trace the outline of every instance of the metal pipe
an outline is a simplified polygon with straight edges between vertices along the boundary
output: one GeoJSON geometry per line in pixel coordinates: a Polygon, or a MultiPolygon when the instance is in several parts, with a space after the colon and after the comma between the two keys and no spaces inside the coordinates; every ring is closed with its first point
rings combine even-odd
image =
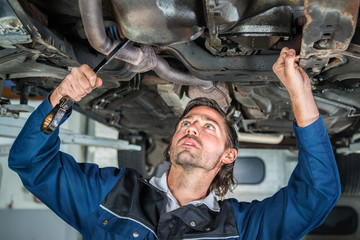
{"type": "Polygon", "coordinates": [[[156,56],[157,60],[157,64],[155,68],[153,70],[159,77],[181,85],[196,85],[202,87],[206,89],[213,87],[213,83],[210,81],[205,81],[198,78],[189,73],[185,73],[177,70],[170,67],[166,60],[161,57],[157,55],[156,56]]]}
{"type": "MultiPolygon", "coordinates": [[[[119,44],[119,41],[110,39],[106,34],[103,17],[102,10],[102,0],[79,0],[79,7],[86,35],[91,46],[102,54],[107,55],[119,44]]],[[[137,65],[142,61],[143,61],[144,55],[141,49],[130,45],[128,45],[115,57],[130,64],[137,65]]]]}
{"type": "Polygon", "coordinates": [[[267,134],[242,133],[238,133],[238,140],[241,142],[261,143],[266,144],[280,144],[284,137],[283,135],[267,134]]]}
{"type": "MultiPolygon", "coordinates": [[[[142,72],[149,71],[149,65],[155,61],[158,63],[152,68],[161,78],[182,85],[197,85],[209,90],[214,84],[210,81],[204,81],[188,73],[181,72],[171,67],[165,59],[155,54],[145,54],[143,50],[139,48],[128,45],[116,56],[116,58],[135,66],[136,70],[135,72],[142,72]],[[156,58],[154,59],[145,59],[147,58],[156,58]]],[[[79,0],[79,7],[85,31],[87,37],[89,42],[93,48],[105,55],[108,55],[119,43],[119,41],[110,39],[106,34],[104,25],[102,9],[102,0],[79,0]]]]}

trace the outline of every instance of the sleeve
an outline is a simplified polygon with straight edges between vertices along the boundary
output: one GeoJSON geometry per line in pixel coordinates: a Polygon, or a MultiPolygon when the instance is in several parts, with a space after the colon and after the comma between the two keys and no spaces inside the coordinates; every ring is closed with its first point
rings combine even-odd
{"type": "MultiPolygon", "coordinates": [[[[81,232],[81,227],[88,215],[100,204],[122,175],[123,171],[116,168],[99,168],[94,164],[79,164],[69,155],[59,151],[60,144],[60,140],[58,136],[59,129],[55,130],[52,134],[46,135],[40,131],[40,127],[45,117],[52,109],[52,108],[47,98],[41,104],[30,116],[22,130],[16,139],[10,151],[8,163],[10,168],[18,173],[25,187],[64,220],[81,232]]],[[[65,118],[69,117],[70,113],[68,113],[65,118]]]]}
{"type": "Polygon", "coordinates": [[[330,141],[321,117],[309,126],[302,128],[296,126],[295,121],[293,126],[297,141],[297,145],[299,150],[298,163],[289,180],[288,186],[281,189],[271,197],[260,201],[254,201],[251,203],[240,203],[233,199],[233,207],[235,216],[237,220],[239,234],[245,239],[288,239],[290,240],[299,239],[322,223],[335,205],[341,193],[339,175],[330,141]]]}

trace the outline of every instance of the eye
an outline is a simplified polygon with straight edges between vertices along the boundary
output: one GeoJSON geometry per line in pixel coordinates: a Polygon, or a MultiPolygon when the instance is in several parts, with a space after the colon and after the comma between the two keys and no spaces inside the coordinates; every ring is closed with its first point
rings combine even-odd
{"type": "Polygon", "coordinates": [[[184,121],[181,123],[181,127],[186,127],[190,126],[190,123],[186,121],[184,121]]]}
{"type": "Polygon", "coordinates": [[[216,128],[214,126],[210,124],[206,124],[205,127],[205,128],[210,130],[214,130],[216,128]]]}

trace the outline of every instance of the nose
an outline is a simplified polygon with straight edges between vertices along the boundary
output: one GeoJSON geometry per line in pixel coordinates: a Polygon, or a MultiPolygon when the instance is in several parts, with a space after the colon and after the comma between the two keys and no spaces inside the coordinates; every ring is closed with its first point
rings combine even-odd
{"type": "Polygon", "coordinates": [[[198,136],[199,134],[198,130],[196,126],[196,122],[195,122],[189,126],[186,130],[186,133],[189,135],[193,135],[198,136]]]}

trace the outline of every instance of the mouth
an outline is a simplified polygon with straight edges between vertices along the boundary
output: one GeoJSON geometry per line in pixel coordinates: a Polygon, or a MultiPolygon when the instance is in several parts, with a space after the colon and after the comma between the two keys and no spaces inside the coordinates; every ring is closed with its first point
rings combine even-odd
{"type": "Polygon", "coordinates": [[[186,147],[194,148],[198,149],[199,148],[199,144],[198,143],[195,139],[190,138],[186,138],[182,141],[181,141],[180,145],[186,147]]]}

